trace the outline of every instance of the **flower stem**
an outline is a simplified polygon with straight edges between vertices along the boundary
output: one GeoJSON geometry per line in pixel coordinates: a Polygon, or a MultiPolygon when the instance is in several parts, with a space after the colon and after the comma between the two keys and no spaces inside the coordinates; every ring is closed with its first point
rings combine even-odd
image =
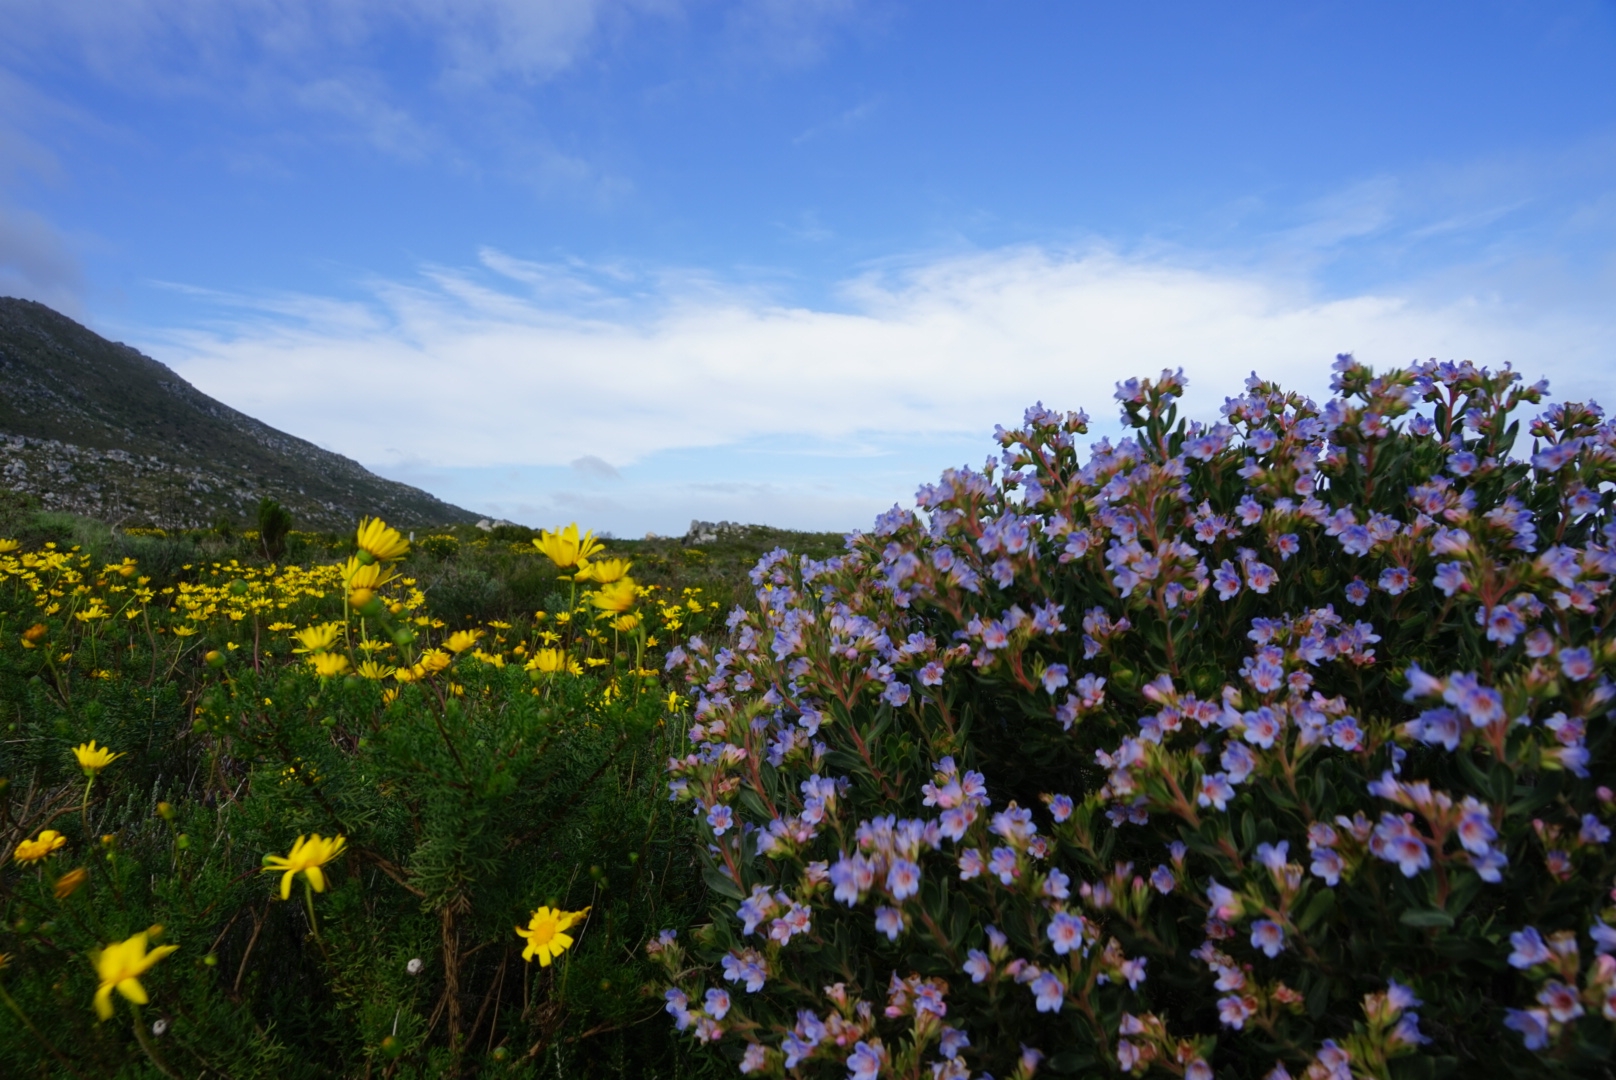
{"type": "Polygon", "coordinates": [[[134,1016],[133,1029],[134,1034],[143,1051],[157,1069],[164,1075],[174,1080],[183,1080],[168,1067],[157,1054],[145,1030],[138,1006],[131,1002],[131,1010],[134,1016]]]}
{"type": "Polygon", "coordinates": [[[92,772],[88,774],[81,805],[81,818],[87,843],[91,836],[87,813],[90,794],[96,775],[92,772]]]}

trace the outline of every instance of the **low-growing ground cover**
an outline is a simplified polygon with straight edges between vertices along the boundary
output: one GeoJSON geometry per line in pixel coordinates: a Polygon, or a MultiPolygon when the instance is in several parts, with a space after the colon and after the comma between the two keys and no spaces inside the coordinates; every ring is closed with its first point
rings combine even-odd
{"type": "Polygon", "coordinates": [[[712,1064],[673,1040],[649,997],[643,944],[663,927],[688,925],[705,903],[692,828],[667,802],[662,763],[684,740],[687,706],[661,682],[661,658],[671,637],[707,628],[739,570],[758,556],[615,543],[596,552],[577,533],[490,536],[472,528],[408,539],[374,522],[357,537],[291,533],[284,563],[269,564],[253,531],[113,532],[95,523],[11,506],[0,557],[0,1068],[7,1075],[437,1076],[493,1070],[499,1075],[696,1076],[712,1064]]]}

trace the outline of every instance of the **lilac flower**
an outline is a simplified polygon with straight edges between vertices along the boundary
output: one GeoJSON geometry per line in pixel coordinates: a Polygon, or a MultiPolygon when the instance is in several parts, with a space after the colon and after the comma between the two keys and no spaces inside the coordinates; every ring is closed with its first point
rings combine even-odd
{"type": "Polygon", "coordinates": [[[1243,903],[1239,895],[1214,879],[1210,879],[1206,891],[1211,909],[1210,913],[1212,917],[1224,922],[1230,922],[1239,917],[1243,907],[1243,903]]]}
{"type": "Polygon", "coordinates": [[[1455,593],[1464,590],[1467,586],[1464,567],[1460,562],[1446,562],[1438,565],[1434,578],[1434,584],[1445,596],[1452,597],[1455,593]]]}
{"type": "Polygon", "coordinates": [[[1431,1042],[1429,1037],[1420,1032],[1418,1025],[1419,1018],[1417,1013],[1409,1012],[1400,1017],[1394,1028],[1389,1034],[1388,1039],[1394,1045],[1416,1046],[1431,1042]]]}
{"type": "Polygon", "coordinates": [[[1174,890],[1176,882],[1172,870],[1165,865],[1159,864],[1150,876],[1150,883],[1160,894],[1165,895],[1169,894],[1174,890]]]}
{"type": "Polygon", "coordinates": [[[1310,867],[1310,872],[1321,879],[1330,887],[1336,886],[1344,869],[1344,860],[1338,852],[1329,848],[1320,848],[1314,851],[1310,867]]]}
{"type": "Polygon", "coordinates": [[[1185,1067],[1184,1080],[1214,1080],[1214,1073],[1209,1064],[1203,1058],[1195,1058],[1185,1067]]]}
{"type": "Polygon", "coordinates": [[[1285,933],[1282,927],[1271,920],[1263,919],[1253,923],[1250,939],[1253,948],[1259,949],[1271,958],[1276,957],[1285,948],[1285,933]]]}
{"type": "Polygon", "coordinates": [[[989,872],[997,876],[1003,885],[1010,885],[1019,872],[1016,863],[1016,854],[1012,849],[1005,847],[996,847],[993,851],[987,868],[989,872]]]}
{"type": "Polygon", "coordinates": [[[1456,673],[1450,676],[1443,696],[1445,701],[1463,711],[1474,726],[1483,727],[1505,719],[1502,696],[1494,689],[1480,685],[1476,677],[1471,674],[1456,673]]]}
{"type": "Polygon", "coordinates": [[[733,812],[729,806],[722,804],[715,804],[707,813],[706,820],[713,829],[715,835],[722,836],[733,824],[733,812]]]}
{"type": "Polygon", "coordinates": [[[1066,955],[1075,948],[1080,948],[1083,943],[1084,920],[1082,916],[1075,916],[1065,912],[1056,912],[1047,928],[1046,933],[1057,954],[1066,955]]]}
{"type": "Polygon", "coordinates": [[[1227,775],[1222,772],[1203,776],[1196,802],[1202,807],[1213,806],[1220,811],[1226,810],[1228,800],[1234,798],[1236,793],[1230,784],[1227,775]]]}
{"type": "Polygon", "coordinates": [[[1299,539],[1296,533],[1285,533],[1275,538],[1274,547],[1279,551],[1282,561],[1287,561],[1292,556],[1299,552],[1299,539]]]}
{"type": "Polygon", "coordinates": [[[843,855],[829,869],[829,877],[834,886],[833,898],[852,907],[859,899],[861,894],[873,885],[874,867],[861,853],[850,857],[843,855]]]}
{"type": "Polygon", "coordinates": [[[1025,843],[1038,830],[1031,820],[1031,810],[1016,806],[1013,801],[1008,808],[993,815],[991,827],[994,833],[1013,843],[1025,843]]]}
{"type": "Polygon", "coordinates": [[[1505,1026],[1520,1033],[1523,1037],[1525,1046],[1529,1050],[1539,1050],[1547,1047],[1550,1037],[1548,1012],[1543,1009],[1530,1009],[1526,1010],[1508,1009],[1505,1020],[1505,1026]]]}
{"type": "Polygon", "coordinates": [[[730,1009],[731,1003],[728,992],[720,988],[709,988],[704,995],[705,1011],[715,1020],[722,1020],[730,1009]]]}
{"type": "Polygon", "coordinates": [[[1363,734],[1354,717],[1347,716],[1329,727],[1330,743],[1340,749],[1354,753],[1362,747],[1363,734]]]}
{"type": "Polygon", "coordinates": [[[1562,674],[1573,681],[1584,681],[1594,673],[1593,659],[1590,650],[1586,648],[1566,648],[1559,651],[1558,656],[1562,674]]]}
{"type": "Polygon", "coordinates": [[[988,978],[992,970],[992,965],[988,957],[981,951],[975,948],[968,950],[968,958],[962,966],[963,971],[971,977],[972,982],[980,984],[988,978]]]}
{"type": "Polygon", "coordinates": [[[922,685],[933,687],[941,685],[944,679],[945,670],[942,664],[936,660],[932,660],[925,665],[918,674],[918,680],[922,685]]]}
{"type": "Polygon", "coordinates": [[[1073,801],[1068,795],[1060,794],[1052,797],[1049,804],[1052,816],[1057,823],[1064,822],[1069,818],[1073,810],[1073,801]]]}
{"type": "Polygon", "coordinates": [[[848,1072],[848,1080],[876,1080],[884,1064],[885,1054],[879,1043],[873,1045],[861,1040],[856,1043],[853,1051],[846,1060],[848,1072]]]}
{"type": "Polygon", "coordinates": [[[664,993],[665,1003],[665,1009],[674,1019],[678,1030],[683,1031],[687,1029],[693,1021],[688,1009],[689,1002],[686,995],[677,988],[670,988],[664,993]]]}
{"type": "Polygon", "coordinates": [[[886,889],[895,900],[901,901],[916,894],[919,890],[920,878],[920,870],[917,864],[907,859],[897,859],[892,862],[886,881],[886,889]]]}
{"type": "Polygon", "coordinates": [[[1255,1009],[1247,999],[1237,995],[1230,995],[1217,1000],[1220,1020],[1224,1025],[1237,1030],[1242,1029],[1246,1020],[1255,1013],[1255,1009]]]}
{"type": "Polygon", "coordinates": [[[1258,763],[1257,758],[1245,744],[1231,741],[1225,747],[1220,756],[1220,762],[1227,773],[1227,777],[1230,783],[1236,785],[1244,782],[1255,769],[1258,763]]]}
{"type": "Polygon", "coordinates": [[[1263,749],[1271,749],[1281,730],[1283,714],[1268,706],[1263,706],[1256,710],[1243,715],[1245,727],[1243,738],[1248,742],[1263,749]]]}
{"type": "Polygon", "coordinates": [[[785,1068],[794,1068],[801,1062],[811,1055],[815,1048],[815,1044],[807,1042],[795,1033],[788,1033],[783,1037],[780,1048],[785,1053],[785,1068]]]}
{"type": "Polygon", "coordinates": [[[1266,594],[1277,581],[1278,575],[1272,568],[1261,562],[1252,561],[1245,564],[1246,578],[1248,586],[1255,592],[1261,594],[1266,594]]]}
{"type": "Polygon", "coordinates": [[[1594,924],[1590,929],[1589,933],[1596,946],[1596,954],[1605,955],[1616,953],[1616,929],[1608,925],[1601,919],[1596,918],[1594,924]]]}
{"type": "Polygon", "coordinates": [[[1611,839],[1611,830],[1594,815],[1590,813],[1583,816],[1579,832],[1579,839],[1583,844],[1594,845],[1603,845],[1611,839]]]}
{"type": "Polygon", "coordinates": [[[1508,959],[1511,965],[1521,971],[1552,960],[1552,954],[1536,929],[1529,926],[1510,935],[1510,943],[1513,949],[1508,959]]]}
{"type": "Polygon", "coordinates": [[[980,850],[973,848],[968,848],[961,852],[958,859],[960,880],[971,880],[983,873],[986,868],[980,850]]]}
{"type": "Polygon", "coordinates": [[[737,915],[743,921],[743,936],[749,936],[756,930],[757,926],[771,916],[776,907],[776,903],[767,886],[754,886],[751,896],[742,902],[737,911],[737,915]]]}
{"type": "Polygon", "coordinates": [[[1369,590],[1366,584],[1359,578],[1355,578],[1346,586],[1345,595],[1347,601],[1355,606],[1364,606],[1369,597],[1369,590]]]}
{"type": "Polygon", "coordinates": [[[902,681],[895,679],[888,683],[880,698],[895,708],[901,707],[909,701],[911,694],[910,687],[902,681]]]}
{"type": "Polygon", "coordinates": [[[740,1072],[745,1075],[760,1071],[765,1067],[767,1059],[767,1052],[765,1047],[758,1043],[749,1043],[743,1055],[739,1068],[740,1072]]]}
{"type": "Polygon", "coordinates": [[[1371,851],[1384,860],[1397,863],[1405,877],[1413,877],[1419,872],[1430,867],[1430,852],[1423,839],[1405,818],[1383,812],[1380,824],[1375,826],[1370,845],[1371,851]]]}
{"type": "Polygon", "coordinates": [[[1491,822],[1490,809],[1471,796],[1466,796],[1461,805],[1461,815],[1456,829],[1463,849],[1476,854],[1484,854],[1498,835],[1491,822]]]}
{"type": "Polygon", "coordinates": [[[1241,579],[1234,565],[1228,560],[1224,560],[1219,568],[1215,571],[1213,581],[1220,600],[1227,601],[1233,598],[1240,590],[1242,586],[1241,579]]]}
{"type": "Polygon", "coordinates": [[[1390,567],[1383,571],[1378,582],[1379,588],[1391,595],[1399,595],[1406,591],[1410,588],[1412,581],[1411,573],[1403,567],[1390,567]]]}
{"type": "Polygon", "coordinates": [[[1057,690],[1068,685],[1068,668],[1062,664],[1054,664],[1045,669],[1041,677],[1041,681],[1044,689],[1049,695],[1054,696],[1057,690]]]}
{"type": "Polygon", "coordinates": [[[1545,1006],[1551,1017],[1558,1022],[1565,1023],[1578,1018],[1585,1014],[1575,989],[1558,980],[1551,980],[1542,987],[1536,999],[1541,1005],[1545,1006]]]}
{"type": "Polygon", "coordinates": [[[945,1026],[942,1031],[939,1043],[939,1051],[946,1059],[953,1059],[958,1058],[962,1050],[972,1044],[967,1033],[949,1026],[945,1026]]]}
{"type": "Polygon", "coordinates": [[[1036,999],[1036,1011],[1041,1012],[1058,1012],[1063,1008],[1065,988],[1054,974],[1045,972],[1039,975],[1031,984],[1030,988],[1036,999]]]}
{"type": "Polygon", "coordinates": [[[1051,899],[1062,900],[1069,898],[1069,888],[1070,878],[1058,868],[1051,868],[1042,888],[1043,894],[1051,899]]]}
{"type": "Polygon", "coordinates": [[[904,918],[901,911],[892,907],[880,906],[876,908],[875,919],[875,925],[878,932],[885,934],[890,941],[895,941],[904,929],[904,918]]]}
{"type": "Polygon", "coordinates": [[[1286,867],[1288,860],[1288,841],[1280,841],[1276,846],[1265,842],[1258,844],[1255,853],[1259,862],[1272,872],[1282,872],[1286,867]]]}
{"type": "Polygon", "coordinates": [[[1510,607],[1500,605],[1487,609],[1477,609],[1475,617],[1477,625],[1486,627],[1486,635],[1488,639],[1506,647],[1512,644],[1525,629],[1525,625],[1517,613],[1510,607]]]}

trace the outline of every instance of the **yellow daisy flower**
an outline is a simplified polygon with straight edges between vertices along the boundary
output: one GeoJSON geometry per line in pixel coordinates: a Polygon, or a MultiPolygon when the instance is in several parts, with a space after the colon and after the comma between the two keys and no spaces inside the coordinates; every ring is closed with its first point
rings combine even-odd
{"type": "Polygon", "coordinates": [[[53,829],[45,829],[35,839],[21,841],[15,849],[14,858],[17,862],[30,863],[40,861],[67,844],[67,838],[53,829]]]}
{"type": "Polygon", "coordinates": [[[459,630],[450,635],[443,646],[453,653],[458,654],[474,646],[483,634],[483,630],[459,630]]]}
{"type": "Polygon", "coordinates": [[[543,674],[552,674],[565,671],[575,675],[582,673],[582,668],[577,659],[566,654],[563,650],[552,648],[542,648],[535,651],[532,657],[524,666],[527,671],[543,674]]]}
{"type": "Polygon", "coordinates": [[[73,749],[73,753],[79,765],[87,776],[93,777],[119,757],[124,756],[124,753],[115,753],[104,747],[97,747],[94,739],[73,749]]]}
{"type": "Polygon", "coordinates": [[[332,622],[321,625],[313,626],[298,631],[294,636],[301,646],[293,649],[294,653],[322,652],[328,650],[340,638],[343,628],[340,623],[332,622]]]}
{"type": "Polygon", "coordinates": [[[541,531],[540,537],[531,541],[536,549],[548,557],[559,568],[564,570],[578,568],[586,564],[594,553],[603,549],[603,544],[593,538],[592,532],[585,532],[580,538],[576,522],[554,532],[541,531]]]}
{"type": "Polygon", "coordinates": [[[316,833],[306,838],[300,834],[287,856],[270,855],[265,857],[262,873],[283,872],[280,888],[281,899],[289,899],[294,876],[301,872],[315,892],[324,892],[325,878],[321,868],[337,857],[345,849],[346,839],[340,835],[327,840],[316,833]]]}
{"type": "Polygon", "coordinates": [[[397,531],[388,526],[379,518],[363,519],[358,529],[356,543],[360,551],[379,561],[396,561],[408,553],[411,544],[397,531]]]}
{"type": "Polygon", "coordinates": [[[107,946],[93,957],[100,983],[94,997],[94,1006],[99,1018],[104,1021],[113,1015],[111,996],[113,989],[135,1004],[146,1004],[149,999],[139,979],[159,961],[178,948],[173,945],[162,946],[147,952],[148,931],[141,931],[123,942],[107,946]]]}
{"type": "Polygon", "coordinates": [[[590,909],[586,908],[576,912],[568,912],[542,905],[533,913],[527,928],[516,927],[516,933],[528,942],[523,954],[524,961],[530,961],[536,956],[542,966],[549,966],[553,960],[574,943],[574,938],[565,932],[584,918],[590,909]]]}
{"type": "Polygon", "coordinates": [[[633,607],[637,599],[638,589],[632,578],[624,577],[597,590],[591,595],[591,603],[599,609],[620,614],[626,612],[633,607]]]}
{"type": "Polygon", "coordinates": [[[626,577],[632,564],[629,560],[614,558],[589,563],[575,576],[578,581],[591,581],[606,585],[626,577]]]}
{"type": "Polygon", "coordinates": [[[323,678],[329,678],[344,674],[349,669],[349,660],[345,655],[324,652],[312,654],[308,659],[317,675],[323,678]]]}

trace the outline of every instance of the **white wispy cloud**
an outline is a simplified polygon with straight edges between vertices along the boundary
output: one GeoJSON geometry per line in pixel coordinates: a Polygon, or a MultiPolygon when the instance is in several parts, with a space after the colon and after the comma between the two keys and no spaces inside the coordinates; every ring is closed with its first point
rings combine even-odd
{"type": "Polygon", "coordinates": [[[1187,409],[1209,417],[1250,371],[1322,394],[1332,356],[1346,350],[1382,367],[1424,357],[1462,358],[1551,376],[1562,395],[1609,396],[1616,317],[1602,309],[1522,311],[1495,297],[1459,293],[1436,299],[1413,288],[1322,298],[1302,284],[1251,272],[1193,268],[1101,249],[1066,253],[1022,247],[931,260],[846,280],[836,311],[794,305],[761,291],[726,287],[709,273],[536,264],[491,251],[473,268],[429,267],[414,281],[372,281],[359,300],[305,296],[223,297],[212,325],[145,336],[146,345],[205,391],[250,413],[372,464],[456,468],[502,465],[573,465],[592,458],[617,469],[668,451],[782,439],[871,453],[906,439],[985,434],[1035,399],[1108,417],[1117,379],[1182,365],[1192,380],[1187,409]]]}

